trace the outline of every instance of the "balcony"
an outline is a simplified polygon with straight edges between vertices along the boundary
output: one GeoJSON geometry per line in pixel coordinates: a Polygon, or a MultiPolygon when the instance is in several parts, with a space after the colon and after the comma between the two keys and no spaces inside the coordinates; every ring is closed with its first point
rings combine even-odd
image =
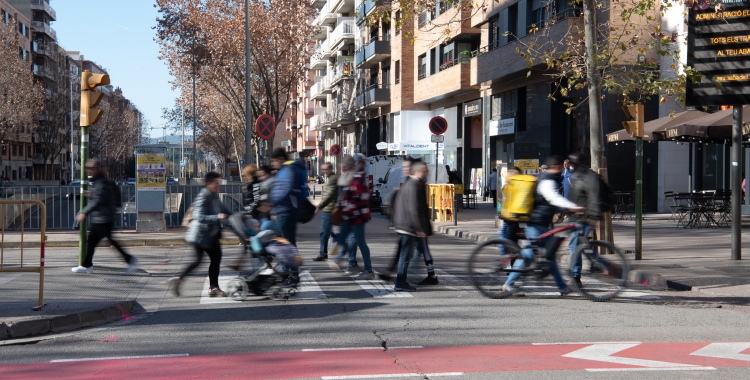
{"type": "Polygon", "coordinates": [[[440,71],[416,82],[414,92],[414,100],[415,104],[425,104],[434,102],[438,100],[469,92],[476,91],[480,87],[471,85],[472,73],[472,66],[469,57],[461,57],[451,60],[440,65],[440,71]]]}
{"type": "Polygon", "coordinates": [[[340,81],[348,79],[354,79],[353,62],[349,61],[349,62],[338,63],[332,67],[331,74],[329,80],[329,85],[333,86],[339,83],[340,81]]]}
{"type": "Polygon", "coordinates": [[[321,27],[317,27],[317,29],[315,33],[312,38],[315,42],[316,41],[326,40],[330,31],[330,27],[324,26],[319,26],[321,27]]]}
{"type": "Polygon", "coordinates": [[[44,77],[50,79],[54,79],[54,77],[52,71],[48,68],[41,66],[37,65],[33,65],[33,71],[34,75],[41,77],[44,77]]]}
{"type": "Polygon", "coordinates": [[[322,126],[321,125],[321,120],[322,116],[320,115],[315,115],[309,119],[310,121],[310,130],[313,131],[321,130],[322,126]]]}
{"type": "Polygon", "coordinates": [[[35,31],[36,32],[40,33],[44,33],[54,40],[56,40],[56,31],[50,27],[50,25],[46,23],[38,21],[32,21],[32,25],[35,31]]]}
{"type": "Polygon", "coordinates": [[[328,80],[326,76],[316,76],[315,79],[316,80],[315,84],[311,87],[310,94],[311,99],[322,100],[326,100],[326,89],[328,80]]]}
{"type": "Polygon", "coordinates": [[[359,24],[365,20],[366,18],[376,7],[384,5],[384,0],[378,0],[374,1],[372,0],[364,0],[357,6],[357,10],[356,23],[359,24]]]}
{"type": "Polygon", "coordinates": [[[369,68],[375,66],[380,62],[386,60],[391,55],[390,41],[380,38],[372,40],[356,51],[355,56],[355,65],[359,68],[369,68]]]}
{"type": "Polygon", "coordinates": [[[323,115],[323,119],[322,123],[327,126],[335,128],[347,125],[353,124],[355,120],[355,116],[351,111],[347,103],[349,102],[335,105],[329,108],[327,112],[323,115]]]}
{"type": "Polygon", "coordinates": [[[353,0],[328,0],[331,5],[330,10],[331,8],[331,13],[337,14],[352,13],[355,9],[353,0]]]}
{"type": "Polygon", "coordinates": [[[56,21],[56,13],[54,9],[50,6],[48,0],[31,0],[31,9],[34,10],[46,12],[49,16],[52,21],[56,21]]]}
{"type": "Polygon", "coordinates": [[[314,70],[319,69],[326,69],[328,62],[328,57],[330,57],[329,41],[330,40],[326,39],[316,46],[315,50],[311,57],[310,65],[310,69],[314,70]]]}
{"type": "Polygon", "coordinates": [[[330,35],[328,39],[330,42],[331,49],[334,51],[342,50],[354,41],[354,35],[356,27],[353,18],[339,18],[339,23],[330,35]]]}
{"type": "Polygon", "coordinates": [[[331,13],[330,4],[331,6],[330,0],[320,9],[317,17],[313,20],[312,25],[317,26],[334,26],[336,22],[337,17],[335,13],[331,13]]]}
{"type": "Polygon", "coordinates": [[[390,89],[387,87],[383,87],[376,83],[368,88],[356,97],[356,107],[359,109],[369,109],[382,107],[390,104],[390,89]]]}
{"type": "Polygon", "coordinates": [[[37,55],[41,55],[46,56],[50,58],[53,58],[53,46],[42,44],[37,44],[36,42],[32,42],[32,51],[37,55]]]}
{"type": "Polygon", "coordinates": [[[326,4],[326,0],[310,0],[310,4],[315,8],[319,8],[326,4]]]}

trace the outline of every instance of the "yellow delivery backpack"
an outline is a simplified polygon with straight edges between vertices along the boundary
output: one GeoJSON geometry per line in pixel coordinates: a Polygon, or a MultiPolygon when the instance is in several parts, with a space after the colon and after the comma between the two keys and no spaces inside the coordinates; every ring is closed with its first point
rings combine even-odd
{"type": "Polygon", "coordinates": [[[531,175],[523,175],[519,174],[508,178],[508,182],[503,189],[503,201],[501,211],[501,219],[509,221],[522,222],[526,222],[530,221],[530,217],[534,207],[535,190],[537,178],[531,175]]]}

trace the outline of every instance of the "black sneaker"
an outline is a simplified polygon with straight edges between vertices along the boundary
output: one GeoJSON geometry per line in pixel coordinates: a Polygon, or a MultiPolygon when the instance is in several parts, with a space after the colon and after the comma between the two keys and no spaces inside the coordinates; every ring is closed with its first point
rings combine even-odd
{"type": "Polygon", "coordinates": [[[312,260],[317,262],[324,261],[325,261],[329,258],[326,256],[320,256],[316,257],[312,260]]]}
{"type": "Polygon", "coordinates": [[[430,276],[428,275],[427,277],[418,283],[418,285],[438,285],[439,283],[437,276],[430,276]]]}
{"type": "Polygon", "coordinates": [[[407,283],[407,284],[400,285],[396,285],[394,288],[395,291],[400,292],[413,292],[417,290],[418,289],[412,286],[407,283]]]}

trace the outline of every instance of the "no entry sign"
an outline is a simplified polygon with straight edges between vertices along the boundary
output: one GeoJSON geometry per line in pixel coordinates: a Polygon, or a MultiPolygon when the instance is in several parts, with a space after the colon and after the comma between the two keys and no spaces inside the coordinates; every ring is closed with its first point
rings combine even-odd
{"type": "Polygon", "coordinates": [[[339,144],[333,144],[330,148],[329,153],[330,151],[331,156],[340,156],[341,152],[341,148],[339,144]]]}
{"type": "Polygon", "coordinates": [[[271,139],[274,135],[275,131],[275,123],[273,119],[270,115],[266,114],[261,114],[258,118],[256,122],[256,134],[262,139],[267,140],[271,139]]]}
{"type": "Polygon", "coordinates": [[[448,123],[446,119],[440,116],[435,116],[430,120],[429,124],[429,128],[432,133],[436,135],[442,135],[447,131],[448,127],[448,123]]]}

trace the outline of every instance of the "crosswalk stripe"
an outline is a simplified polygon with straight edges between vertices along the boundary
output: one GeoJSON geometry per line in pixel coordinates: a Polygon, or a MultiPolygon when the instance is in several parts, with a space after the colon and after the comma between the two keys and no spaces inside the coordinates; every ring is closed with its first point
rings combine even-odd
{"type": "Polygon", "coordinates": [[[297,292],[288,299],[326,299],[327,297],[319,285],[311,275],[309,269],[304,271],[300,272],[300,281],[297,292]]]}
{"type": "Polygon", "coordinates": [[[392,285],[386,283],[381,280],[354,280],[356,283],[374,298],[408,298],[413,296],[407,292],[396,292],[392,285]]]}

